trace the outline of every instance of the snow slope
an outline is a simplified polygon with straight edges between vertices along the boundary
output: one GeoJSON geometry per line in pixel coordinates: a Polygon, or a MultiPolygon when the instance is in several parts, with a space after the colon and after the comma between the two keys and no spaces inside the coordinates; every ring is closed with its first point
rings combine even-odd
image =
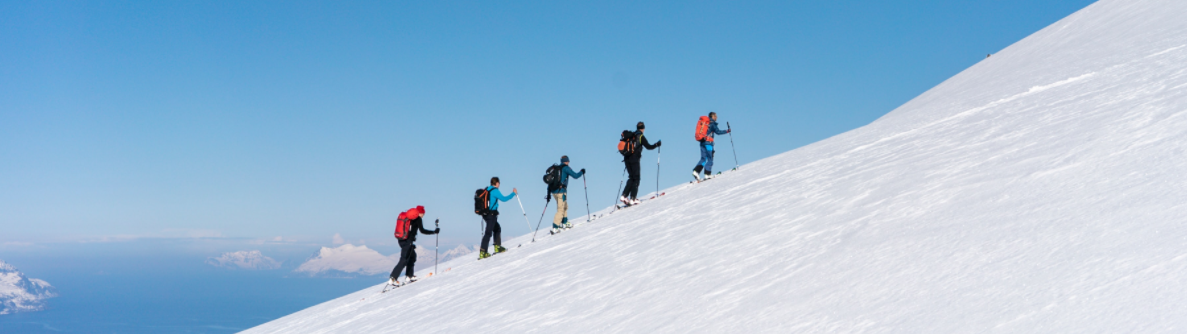
{"type": "Polygon", "coordinates": [[[0,260],[0,315],[17,312],[38,311],[45,308],[45,299],[57,296],[55,289],[44,280],[28,278],[13,266],[0,260]]]}
{"type": "MultiPolygon", "coordinates": [[[[751,164],[707,183],[673,187],[662,197],[483,261],[464,258],[441,265],[452,270],[382,295],[378,285],[250,329],[248,333],[703,332],[1074,332],[1187,332],[1187,227],[1187,158],[1187,19],[1187,0],[1102,0],[988,58],[865,127],[751,164]]],[[[509,215],[500,219],[513,225],[517,217],[509,215]]]]}

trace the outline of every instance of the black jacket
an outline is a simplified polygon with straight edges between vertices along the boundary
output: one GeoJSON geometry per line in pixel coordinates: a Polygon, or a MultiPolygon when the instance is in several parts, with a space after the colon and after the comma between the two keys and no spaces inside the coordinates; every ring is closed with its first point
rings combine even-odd
{"type": "Polygon", "coordinates": [[[650,144],[643,134],[643,133],[637,130],[635,133],[636,147],[635,151],[629,155],[625,157],[625,161],[638,161],[641,157],[643,149],[638,149],[640,146],[645,148],[648,150],[654,150],[657,146],[650,144]]]}
{"type": "Polygon", "coordinates": [[[423,227],[423,223],[422,218],[419,217],[411,221],[411,228],[408,237],[405,241],[412,242],[416,240],[417,232],[418,230],[423,233],[427,235],[437,234],[437,231],[433,230],[427,230],[423,227]]]}

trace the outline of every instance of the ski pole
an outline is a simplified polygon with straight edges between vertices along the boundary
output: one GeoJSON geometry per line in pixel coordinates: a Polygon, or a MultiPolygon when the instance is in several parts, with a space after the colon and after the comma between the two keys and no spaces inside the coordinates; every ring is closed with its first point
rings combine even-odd
{"type": "Polygon", "coordinates": [[[618,198],[619,194],[622,190],[622,185],[627,171],[625,165],[623,175],[620,179],[620,186],[618,190],[616,192],[616,200],[614,201],[615,205],[614,204],[615,210],[618,208],[618,198]]]}
{"type": "Polygon", "coordinates": [[[735,160],[735,170],[739,168],[739,166],[736,154],[736,149],[733,142],[732,135],[732,130],[730,126],[729,122],[727,122],[727,130],[730,135],[731,145],[731,150],[734,156],[735,160]]]}
{"type": "Polygon", "coordinates": [[[538,230],[542,223],[542,219],[544,216],[547,210],[547,208],[550,202],[551,196],[547,197],[546,198],[546,204],[543,211],[541,216],[538,222],[538,224],[533,234],[533,237],[531,242],[534,242],[535,237],[538,230]]]}
{"type": "Polygon", "coordinates": [[[660,164],[660,159],[662,156],[662,146],[658,148],[657,155],[657,174],[656,178],[657,182],[657,190],[654,197],[658,197],[660,195],[659,190],[659,186],[660,164]]]}
{"type": "Polygon", "coordinates": [[[591,219],[591,215],[589,207],[588,194],[587,182],[586,181],[584,173],[582,176],[583,182],[583,187],[585,191],[585,198],[587,209],[587,221],[588,223],[591,219]]]}
{"type": "MultiPolygon", "coordinates": [[[[434,276],[437,271],[438,258],[439,252],[438,253],[439,243],[439,232],[434,235],[436,236],[435,245],[434,252],[435,250],[434,263],[434,270],[433,275],[434,273],[434,276]]],[[[435,225],[439,231],[439,219],[435,219],[435,225]]]]}
{"type": "Polygon", "coordinates": [[[516,196],[517,201],[521,207],[521,212],[523,212],[523,216],[525,219],[525,223],[529,230],[531,230],[530,221],[527,217],[522,202],[519,198],[521,196],[516,196]]]}

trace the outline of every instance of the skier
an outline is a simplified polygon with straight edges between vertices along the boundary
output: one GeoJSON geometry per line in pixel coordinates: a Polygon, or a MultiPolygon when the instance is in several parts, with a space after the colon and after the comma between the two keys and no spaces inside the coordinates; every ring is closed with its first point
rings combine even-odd
{"type": "Polygon", "coordinates": [[[567,155],[561,157],[561,162],[563,166],[560,173],[560,187],[552,191],[552,197],[557,201],[557,210],[551,231],[552,234],[559,233],[562,228],[567,229],[572,227],[567,218],[567,184],[570,177],[576,179],[582,177],[586,169],[582,169],[578,172],[574,172],[569,166],[570,161],[567,155]]]}
{"type": "Polygon", "coordinates": [[[702,117],[698,124],[696,137],[700,144],[701,159],[693,171],[694,180],[701,181],[709,179],[713,177],[712,170],[714,155],[714,135],[729,134],[732,130],[722,130],[718,129],[717,116],[715,112],[710,112],[707,117],[702,117]],[[704,176],[700,176],[703,168],[704,176]]]}
{"type": "Polygon", "coordinates": [[[492,234],[494,238],[494,249],[496,254],[507,250],[501,246],[501,228],[497,220],[499,200],[505,202],[515,198],[517,194],[517,189],[513,188],[512,194],[505,196],[498,189],[500,182],[499,177],[492,177],[490,181],[491,186],[485,188],[489,193],[489,207],[490,213],[481,216],[486,224],[486,228],[481,243],[479,259],[483,259],[492,256],[486,251],[492,234]]]}
{"type": "Polygon", "coordinates": [[[414,274],[414,266],[417,259],[414,242],[416,241],[417,230],[427,235],[432,235],[440,232],[440,227],[431,231],[424,228],[422,220],[425,210],[423,206],[417,206],[402,214],[405,219],[411,220],[405,239],[397,239],[401,249],[399,261],[392,271],[389,277],[389,284],[396,286],[400,285],[398,278],[400,272],[406,270],[404,284],[414,282],[418,279],[414,274]]]}
{"type": "Polygon", "coordinates": [[[641,121],[637,123],[637,131],[634,132],[634,140],[636,145],[631,145],[635,148],[626,155],[624,161],[629,176],[624,190],[620,199],[625,205],[634,205],[640,202],[637,198],[638,189],[640,182],[640,162],[643,151],[637,148],[640,144],[648,150],[653,150],[662,145],[662,141],[657,141],[654,145],[650,144],[643,134],[645,130],[645,124],[641,121]]]}

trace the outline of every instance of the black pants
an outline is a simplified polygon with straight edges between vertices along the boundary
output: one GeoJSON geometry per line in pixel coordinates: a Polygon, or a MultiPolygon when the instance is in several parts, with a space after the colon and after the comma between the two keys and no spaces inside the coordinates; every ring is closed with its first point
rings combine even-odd
{"type": "Polygon", "coordinates": [[[636,159],[627,159],[625,162],[628,175],[628,179],[624,190],[621,196],[631,199],[637,198],[638,189],[640,181],[640,162],[636,159]]]}
{"type": "Polygon", "coordinates": [[[417,256],[415,250],[415,246],[411,240],[401,240],[397,242],[401,248],[400,259],[390,275],[390,277],[398,278],[401,271],[406,269],[406,276],[413,276],[414,272],[414,265],[417,259],[417,256]]]}
{"type": "Polygon", "coordinates": [[[501,246],[501,228],[497,220],[498,215],[484,215],[482,217],[486,224],[486,228],[481,243],[481,251],[487,251],[490,239],[493,234],[494,240],[494,246],[501,246]]]}

